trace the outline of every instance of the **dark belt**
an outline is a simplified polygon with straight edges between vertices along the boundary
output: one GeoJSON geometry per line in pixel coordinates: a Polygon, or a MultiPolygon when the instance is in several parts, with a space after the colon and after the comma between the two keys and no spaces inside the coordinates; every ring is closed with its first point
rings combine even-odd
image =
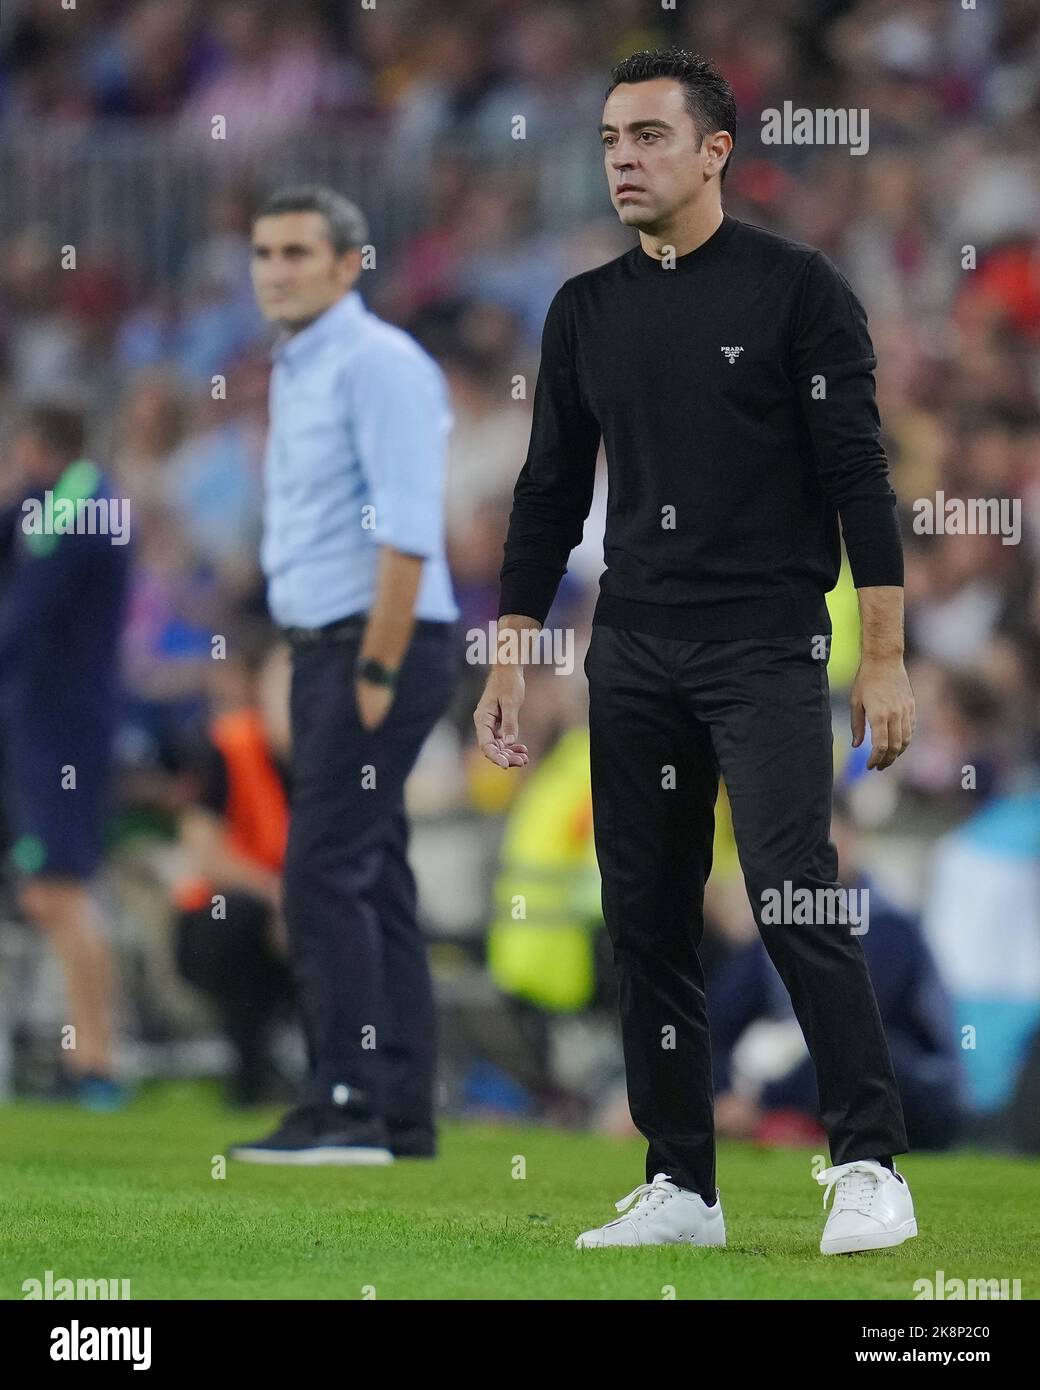
{"type": "MultiPolygon", "coordinates": [[[[304,644],[325,641],[347,641],[362,634],[368,622],[368,613],[362,613],[315,628],[293,627],[280,627],[281,635],[292,644],[304,644]]],[[[413,635],[434,635],[448,631],[453,627],[453,623],[445,621],[417,619],[414,624],[413,635]]]]}

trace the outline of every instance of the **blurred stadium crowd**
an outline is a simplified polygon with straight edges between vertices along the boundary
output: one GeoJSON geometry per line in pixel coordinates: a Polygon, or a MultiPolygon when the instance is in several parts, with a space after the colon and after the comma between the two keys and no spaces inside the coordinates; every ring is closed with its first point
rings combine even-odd
{"type": "MultiPolygon", "coordinates": [[[[274,182],[319,174],[370,213],[377,261],[360,285],[369,307],[418,336],[448,373],[456,417],[449,459],[448,550],[465,632],[491,622],[512,487],[525,456],[542,318],[559,283],[632,244],[609,208],[596,131],[609,64],[635,49],[673,41],[713,57],[735,87],[741,122],[724,201],[729,213],[819,246],[840,266],[867,307],[878,358],[878,395],[905,543],[908,663],[919,712],[914,746],[881,780],[848,755],[847,706],[859,633],[847,575],[833,596],[836,769],[866,866],[911,920],[919,914],[948,999],[974,1135],[1040,1151],[1040,1136],[1004,1120],[1036,1079],[1040,1048],[1040,7],[1028,0],[966,8],[940,0],[742,0],[668,8],[642,0],[381,0],[371,9],[339,0],[97,0],[68,11],[52,0],[5,0],[0,49],[0,416],[42,397],[78,401],[88,413],[91,452],[134,508],[118,803],[103,891],[123,964],[125,1036],[137,1042],[138,1070],[190,1070],[209,1015],[174,969],[169,942],[188,811],[204,801],[198,738],[233,677],[211,660],[214,633],[252,660],[271,644],[257,559],[269,340],[249,287],[249,211],[274,182]],[[869,109],[870,152],[760,143],[762,110],[794,105],[869,109]],[[914,503],[936,496],[1021,499],[1021,536],[917,534],[914,503]],[[76,246],[76,269],[61,269],[62,247],[76,246]]],[[[589,984],[555,1000],[491,943],[496,982],[514,1004],[481,987],[487,930],[494,921],[511,821],[539,770],[584,721],[580,651],[569,677],[533,669],[522,724],[533,766],[507,777],[474,754],[470,716],[484,673],[474,664],[414,774],[415,854],[443,997],[450,1103],[616,1122],[619,1062],[609,1011],[609,967],[593,934],[595,894],[570,909],[591,947],[589,984]]],[[[711,899],[714,969],[745,948],[751,923],[722,809],[711,899]]],[[[601,567],[604,477],[550,621],[585,635],[601,567]]],[[[566,873],[589,888],[588,831],[579,746],[548,803],[573,805],[566,873]]],[[[263,663],[265,708],[277,711],[284,673],[277,654],[263,663]]],[[[21,1078],[31,1009],[14,1028],[8,1086],[21,1078]]],[[[6,944],[13,971],[28,948],[6,944]]]]}

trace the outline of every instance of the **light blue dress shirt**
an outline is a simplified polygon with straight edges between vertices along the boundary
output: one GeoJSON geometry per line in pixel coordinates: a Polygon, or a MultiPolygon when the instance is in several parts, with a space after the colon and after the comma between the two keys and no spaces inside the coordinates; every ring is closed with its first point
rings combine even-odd
{"type": "Polygon", "coordinates": [[[444,497],[447,437],[454,423],[446,381],[437,363],[407,334],[367,310],[358,291],[352,290],[305,328],[275,346],[269,398],[269,431],[265,455],[264,531],[261,552],[272,618],[282,626],[318,627],[369,609],[375,598],[378,547],[384,544],[425,559],[416,604],[417,618],[451,622],[459,616],[444,552],[444,497]]]}

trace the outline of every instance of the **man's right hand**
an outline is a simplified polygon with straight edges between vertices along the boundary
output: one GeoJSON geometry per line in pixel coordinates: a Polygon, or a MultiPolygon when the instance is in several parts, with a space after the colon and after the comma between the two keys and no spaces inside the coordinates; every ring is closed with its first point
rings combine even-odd
{"type": "Polygon", "coordinates": [[[479,746],[485,757],[501,768],[526,765],[529,760],[527,745],[518,742],[518,718],[525,694],[525,684],[522,667],[518,664],[494,665],[473,716],[479,746]]]}

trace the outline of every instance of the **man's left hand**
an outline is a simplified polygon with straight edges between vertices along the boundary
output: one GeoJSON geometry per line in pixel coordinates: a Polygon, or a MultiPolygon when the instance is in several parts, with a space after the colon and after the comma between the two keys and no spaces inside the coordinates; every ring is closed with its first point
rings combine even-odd
{"type": "Polygon", "coordinates": [[[882,770],[890,766],[910,744],[916,723],[915,702],[911,686],[901,657],[885,658],[863,657],[855,679],[850,698],[852,746],[859,747],[865,735],[865,723],[869,722],[871,734],[871,753],[867,768],[882,770]]]}

